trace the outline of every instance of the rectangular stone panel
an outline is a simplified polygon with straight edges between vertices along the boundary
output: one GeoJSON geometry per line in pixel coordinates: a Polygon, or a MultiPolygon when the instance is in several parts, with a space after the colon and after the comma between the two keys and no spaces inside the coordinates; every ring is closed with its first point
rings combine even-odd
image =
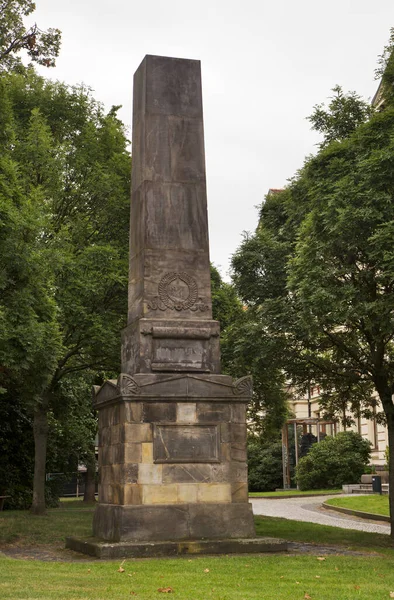
{"type": "Polygon", "coordinates": [[[154,430],[153,443],[154,447],[153,452],[154,462],[159,463],[190,463],[219,462],[219,434],[217,425],[164,425],[154,424],[154,430]]]}
{"type": "Polygon", "coordinates": [[[152,371],[177,371],[181,370],[190,371],[209,371],[206,359],[209,351],[209,344],[208,340],[189,339],[158,339],[154,338],[152,341],[152,371]]]}

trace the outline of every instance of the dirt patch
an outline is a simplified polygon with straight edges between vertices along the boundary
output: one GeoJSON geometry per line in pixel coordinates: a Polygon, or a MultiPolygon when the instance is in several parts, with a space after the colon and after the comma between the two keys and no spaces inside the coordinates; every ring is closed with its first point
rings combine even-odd
{"type": "MultiPolygon", "coordinates": [[[[0,556],[6,556],[10,558],[25,560],[35,560],[47,562],[90,562],[100,560],[94,557],[84,555],[65,548],[61,544],[57,545],[33,546],[25,546],[9,545],[0,547],[0,556]]],[[[321,556],[333,555],[354,556],[369,556],[374,553],[355,551],[348,550],[342,547],[332,546],[319,546],[309,543],[288,542],[288,554],[295,554],[299,555],[303,554],[321,556]]]]}

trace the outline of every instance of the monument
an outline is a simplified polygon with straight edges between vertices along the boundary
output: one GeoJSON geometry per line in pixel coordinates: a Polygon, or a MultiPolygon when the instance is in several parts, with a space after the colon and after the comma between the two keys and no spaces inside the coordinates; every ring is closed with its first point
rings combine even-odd
{"type": "Polygon", "coordinates": [[[220,372],[219,323],[212,318],[200,61],[146,55],[134,77],[133,123],[128,322],[122,337],[122,372],[117,380],[109,380],[94,391],[94,403],[99,415],[99,502],[94,514],[93,534],[96,541],[67,539],[67,547],[99,556],[142,556],[189,552],[254,552],[284,550],[285,544],[274,540],[256,539],[251,505],[248,501],[246,451],[246,407],[252,391],[251,377],[244,377],[236,381],[220,372]]]}

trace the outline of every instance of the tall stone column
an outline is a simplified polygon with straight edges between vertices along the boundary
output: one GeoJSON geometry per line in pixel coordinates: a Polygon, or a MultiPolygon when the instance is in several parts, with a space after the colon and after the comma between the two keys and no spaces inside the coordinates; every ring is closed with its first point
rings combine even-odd
{"type": "MultiPolygon", "coordinates": [[[[122,335],[122,372],[118,380],[108,381],[95,390],[95,405],[99,414],[99,503],[95,511],[93,532],[96,537],[109,541],[112,554],[117,543],[132,542],[134,556],[137,548],[152,548],[151,542],[203,540],[226,540],[254,536],[254,527],[251,506],[248,502],[246,450],[246,407],[251,394],[251,379],[246,377],[234,382],[230,376],[220,375],[219,324],[212,319],[200,62],[147,55],[134,76],[133,162],[131,216],[128,324],[122,335]]],[[[246,551],[242,546],[221,546],[224,551],[246,551]]],[[[261,543],[254,545],[254,551],[264,550],[261,543]]],[[[69,547],[81,549],[76,540],[69,547]]],[[[220,547],[209,545],[210,553],[220,547]]]]}

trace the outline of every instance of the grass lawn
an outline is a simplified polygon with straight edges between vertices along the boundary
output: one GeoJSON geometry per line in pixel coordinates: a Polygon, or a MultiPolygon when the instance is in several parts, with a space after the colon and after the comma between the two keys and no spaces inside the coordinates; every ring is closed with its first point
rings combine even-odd
{"type": "Polygon", "coordinates": [[[309,496],[327,494],[341,494],[343,490],[337,489],[330,489],[328,490],[311,490],[307,491],[293,490],[278,491],[268,492],[250,492],[249,495],[251,497],[258,497],[277,498],[293,496],[309,496]]]}
{"type": "Polygon", "coordinates": [[[49,563],[0,558],[0,597],[4,600],[123,600],[133,598],[144,600],[161,597],[160,589],[172,588],[172,597],[184,600],[259,600],[263,599],[278,600],[322,600],[387,599],[394,588],[393,559],[382,558],[330,556],[321,561],[313,556],[263,556],[252,556],[199,557],[174,559],[129,560],[123,564],[124,572],[118,572],[119,563],[111,562],[71,563],[49,563]]]}
{"type": "Polygon", "coordinates": [[[388,495],[353,495],[355,496],[330,499],[326,503],[331,505],[369,513],[389,516],[389,502],[388,495]]]}
{"type": "MultiPolygon", "coordinates": [[[[124,572],[119,572],[120,561],[47,562],[0,557],[0,600],[123,600],[134,597],[144,600],[162,597],[158,589],[173,588],[172,597],[184,600],[295,600],[322,600],[387,599],[394,590],[394,550],[389,536],[361,532],[267,517],[256,517],[256,528],[259,535],[282,537],[289,540],[339,546],[359,550],[366,549],[372,553],[367,556],[351,556],[329,555],[320,560],[318,556],[304,555],[263,555],[187,557],[176,559],[152,559],[128,560],[123,564],[124,572]]],[[[63,503],[61,508],[48,511],[48,516],[36,517],[21,511],[5,511],[0,514],[0,549],[6,550],[8,545],[46,547],[62,547],[66,535],[90,536],[93,507],[87,507],[81,502],[72,501],[63,503]]]]}

